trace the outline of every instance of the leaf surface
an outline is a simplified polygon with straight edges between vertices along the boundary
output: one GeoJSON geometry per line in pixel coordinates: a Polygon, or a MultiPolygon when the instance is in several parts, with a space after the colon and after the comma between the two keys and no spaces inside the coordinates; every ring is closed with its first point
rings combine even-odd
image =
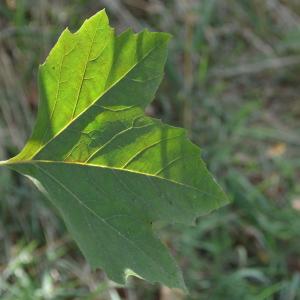
{"type": "Polygon", "coordinates": [[[1,163],[31,178],[50,199],[59,211],[73,237],[92,266],[103,268],[112,280],[123,284],[128,275],[135,275],[152,282],[160,282],[170,287],[186,288],[181,273],[174,260],[153,232],[152,227],[153,222],[160,221],[171,223],[178,222],[190,224],[199,216],[207,213],[227,203],[226,197],[206,168],[200,157],[200,149],[189,141],[184,130],[164,124],[158,120],[145,116],[144,109],[151,102],[163,76],[163,69],[167,54],[168,34],[144,31],[135,35],[130,29],[117,37],[109,24],[105,11],[101,11],[85,22],[76,33],[72,33],[66,28],[39,71],[40,102],[36,124],[31,137],[23,149],[16,157],[1,163]]]}

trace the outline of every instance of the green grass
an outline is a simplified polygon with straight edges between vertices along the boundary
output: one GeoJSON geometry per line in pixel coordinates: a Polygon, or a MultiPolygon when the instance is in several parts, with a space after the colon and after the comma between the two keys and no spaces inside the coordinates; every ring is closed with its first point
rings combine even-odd
{"type": "MultiPolygon", "coordinates": [[[[183,299],[260,300],[264,299],[295,300],[300,298],[300,211],[296,204],[300,197],[300,139],[300,83],[300,4],[296,1],[236,1],[232,0],[148,1],[128,0],[120,1],[122,7],[106,5],[115,1],[65,1],[9,0],[0,2],[0,154],[2,160],[16,154],[30,133],[37,105],[36,75],[38,64],[42,62],[63,28],[68,24],[74,29],[89,15],[106,6],[115,26],[121,30],[129,26],[139,29],[144,27],[172,33],[173,37],[165,78],[153,106],[147,109],[148,113],[169,122],[187,127],[191,138],[202,146],[202,155],[232,200],[232,205],[199,219],[196,226],[188,228],[176,225],[160,233],[181,264],[191,295],[183,299]]],[[[134,279],[127,290],[107,281],[103,273],[91,270],[66,232],[64,226],[49,203],[26,179],[2,170],[0,174],[0,191],[2,198],[0,205],[0,299],[9,299],[163,299],[161,288],[134,279]]]]}

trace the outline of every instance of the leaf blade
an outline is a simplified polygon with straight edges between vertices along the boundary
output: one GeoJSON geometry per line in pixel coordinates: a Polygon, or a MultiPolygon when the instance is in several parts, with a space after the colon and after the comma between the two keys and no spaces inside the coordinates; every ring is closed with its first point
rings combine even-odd
{"type": "Polygon", "coordinates": [[[122,283],[130,273],[152,282],[160,282],[172,287],[186,289],[181,273],[174,261],[152,231],[152,223],[157,221],[191,223],[199,216],[207,213],[227,203],[227,198],[208,171],[200,158],[200,149],[189,141],[184,130],[170,126],[144,115],[144,108],[151,102],[163,76],[163,68],[166,60],[169,35],[144,31],[138,34],[128,31],[118,36],[114,35],[105,12],[101,11],[86,21],[74,35],[66,29],[40,69],[40,86],[41,102],[33,134],[20,154],[4,163],[9,167],[31,178],[50,198],[59,211],[80,248],[92,265],[104,268],[113,280],[122,283]]]}

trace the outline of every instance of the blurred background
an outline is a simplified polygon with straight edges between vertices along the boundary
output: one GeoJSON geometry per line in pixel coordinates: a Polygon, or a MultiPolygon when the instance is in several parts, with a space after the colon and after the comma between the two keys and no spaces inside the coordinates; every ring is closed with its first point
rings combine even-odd
{"type": "Polygon", "coordinates": [[[134,278],[125,289],[109,281],[101,271],[92,271],[73,242],[56,212],[47,201],[28,180],[15,173],[0,169],[0,299],[37,300],[41,299],[166,300],[188,299],[257,300],[269,299],[290,300],[300,299],[300,60],[300,1],[296,0],[109,0],[72,1],[54,0],[0,0],[0,159],[6,159],[18,153],[31,132],[38,104],[37,81],[38,64],[42,63],[63,29],[68,26],[75,31],[86,18],[105,7],[113,25],[120,32],[129,26],[138,31],[145,27],[155,31],[167,31],[173,34],[164,80],[152,105],[147,108],[147,113],[171,124],[187,128],[191,139],[202,147],[202,155],[208,166],[233,201],[231,205],[199,219],[195,227],[170,226],[160,233],[182,268],[191,295],[186,296],[157,285],[151,285],[134,278]]]}

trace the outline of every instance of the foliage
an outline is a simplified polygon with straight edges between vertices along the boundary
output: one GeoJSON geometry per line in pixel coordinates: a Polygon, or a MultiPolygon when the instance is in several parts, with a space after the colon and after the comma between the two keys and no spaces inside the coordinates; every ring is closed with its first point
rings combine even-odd
{"type": "Polygon", "coordinates": [[[186,288],[176,263],[152,232],[153,222],[171,222],[192,223],[197,216],[205,214],[227,203],[225,195],[208,172],[200,157],[200,151],[187,138],[184,130],[163,124],[159,121],[145,116],[143,111],[152,99],[162,77],[163,67],[166,57],[167,42],[169,38],[167,34],[144,31],[138,34],[127,31],[117,37],[109,26],[106,12],[102,11],[84,22],[80,30],[73,34],[67,28],[40,69],[39,78],[41,103],[32,136],[20,154],[1,164],[28,176],[48,196],[59,211],[72,235],[92,266],[103,268],[114,281],[121,283],[130,275],[141,277],[151,282],[161,282],[171,287],[186,288]]]}

